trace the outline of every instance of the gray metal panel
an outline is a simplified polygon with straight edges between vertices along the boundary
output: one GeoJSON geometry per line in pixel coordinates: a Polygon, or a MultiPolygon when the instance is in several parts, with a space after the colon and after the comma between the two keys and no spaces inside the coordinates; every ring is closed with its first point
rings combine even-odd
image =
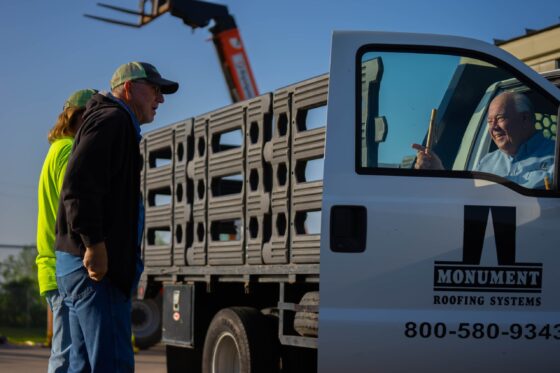
{"type": "MultiPolygon", "coordinates": [[[[325,127],[298,132],[293,132],[292,157],[292,161],[299,160],[310,160],[324,157],[324,148],[326,132],[325,127]]],[[[295,162],[292,162],[292,163],[295,168],[295,162]]]]}
{"type": "Polygon", "coordinates": [[[165,230],[172,233],[172,220],[173,216],[172,211],[172,204],[160,206],[148,207],[149,203],[146,203],[145,212],[144,243],[144,258],[146,266],[170,266],[172,263],[172,239],[167,243],[158,242],[151,232],[154,230],[165,230]]]}
{"type": "Polygon", "coordinates": [[[217,266],[247,264],[256,265],[319,262],[319,234],[301,234],[301,229],[297,230],[294,223],[298,214],[321,210],[322,180],[306,181],[296,176],[298,163],[322,158],[324,154],[325,129],[298,130],[298,113],[326,104],[328,77],[325,75],[284,88],[274,92],[151,132],[146,135],[142,145],[145,165],[141,178],[146,206],[146,231],[143,244],[147,266],[164,267],[173,263],[174,267],[213,265],[217,266]],[[171,233],[171,243],[163,245],[147,239],[147,231],[162,228],[171,233]],[[170,192],[171,205],[155,206],[148,200],[149,192],[170,192]],[[225,141],[213,141],[213,137],[237,131],[241,132],[241,144],[232,147],[225,141]],[[171,162],[156,168],[150,157],[151,153],[168,156],[171,151],[171,162]],[[219,234],[212,230],[215,222],[222,233],[231,229],[233,235],[228,238],[225,233],[219,234]],[[212,182],[222,183],[224,179],[225,192],[220,189],[212,189],[212,182]]]}
{"type": "Polygon", "coordinates": [[[292,107],[295,113],[298,109],[316,107],[326,105],[329,80],[329,74],[324,74],[319,76],[300,82],[292,86],[294,89],[294,95],[292,107]]]}
{"type": "Polygon", "coordinates": [[[171,182],[173,174],[173,162],[172,158],[173,152],[173,126],[168,126],[157,130],[150,132],[145,135],[146,145],[146,177],[148,186],[153,183],[160,183],[164,180],[171,182]],[[161,153],[168,153],[169,162],[167,164],[160,166],[156,164],[156,159],[164,159],[157,155],[161,153]]]}
{"type": "Polygon", "coordinates": [[[246,103],[242,102],[210,113],[208,144],[208,181],[207,185],[208,205],[207,253],[209,265],[218,265],[244,264],[244,236],[243,232],[244,222],[245,138],[245,119],[246,103]],[[234,234],[235,239],[231,239],[231,235],[221,235],[213,231],[228,221],[239,221],[238,234],[234,234]],[[222,136],[237,132],[240,136],[238,144],[228,144],[222,143],[222,136]],[[239,181],[232,180],[229,182],[240,184],[240,190],[231,192],[224,178],[233,175],[240,177],[239,181]]]}
{"type": "Polygon", "coordinates": [[[192,161],[187,163],[187,177],[193,180],[194,189],[193,210],[192,210],[194,234],[194,239],[192,247],[187,248],[187,261],[189,265],[206,265],[206,259],[207,209],[207,166],[208,144],[208,129],[209,115],[202,115],[194,119],[193,129],[194,137],[194,156],[192,161]]]}
{"type": "Polygon", "coordinates": [[[146,177],[146,182],[148,187],[154,185],[160,185],[163,183],[171,183],[173,175],[173,168],[171,163],[167,164],[167,165],[155,168],[151,168],[147,164],[146,177]]]}
{"type": "Polygon", "coordinates": [[[165,243],[159,242],[159,236],[156,240],[154,230],[169,231],[172,235],[173,209],[172,199],[173,191],[173,126],[168,126],[148,133],[144,136],[145,144],[145,192],[144,199],[145,213],[144,244],[144,260],[146,266],[172,266],[172,239],[165,243]],[[156,195],[168,195],[170,203],[162,204],[156,203],[156,195]],[[158,164],[161,159],[165,160],[164,165],[158,164]]]}
{"type": "Polygon", "coordinates": [[[194,185],[192,179],[189,178],[187,172],[187,164],[192,161],[194,156],[193,125],[193,119],[189,119],[174,125],[174,183],[173,206],[173,264],[176,266],[183,266],[187,265],[186,249],[192,244],[193,235],[192,226],[192,215],[193,191],[194,185]]]}
{"type": "Polygon", "coordinates": [[[321,210],[323,187],[323,180],[306,181],[304,175],[304,165],[308,166],[307,161],[324,158],[325,135],[326,135],[325,127],[308,129],[307,116],[307,111],[327,105],[328,81],[328,75],[323,75],[297,84],[294,89],[292,105],[292,119],[291,175],[290,244],[290,263],[319,263],[320,243],[320,234],[309,234],[301,220],[296,219],[296,215],[321,210]]]}
{"type": "MultiPolygon", "coordinates": [[[[173,181],[173,172],[168,175],[162,175],[160,179],[152,178],[152,180],[147,180],[146,185],[146,193],[145,197],[146,201],[146,212],[159,206],[162,206],[164,203],[160,198],[159,203],[154,196],[167,196],[169,200],[165,204],[166,205],[172,206],[173,202],[172,198],[174,190],[173,181]]],[[[172,170],[171,166],[167,170],[172,170]]]]}
{"type": "Polygon", "coordinates": [[[265,144],[264,153],[265,160],[272,166],[271,219],[272,228],[270,241],[263,245],[263,257],[264,263],[288,263],[289,229],[289,216],[290,170],[290,162],[291,124],[292,120],[291,103],[294,87],[292,86],[275,91],[273,95],[273,130],[271,140],[265,144]]]}
{"type": "Polygon", "coordinates": [[[146,221],[152,221],[156,219],[161,223],[163,220],[167,224],[166,217],[171,225],[172,217],[173,176],[173,126],[169,126],[147,133],[144,138],[146,146],[145,153],[145,172],[146,176],[145,181],[145,196],[144,194],[146,217],[146,221]],[[169,199],[168,203],[161,205],[162,201],[156,201],[156,196],[162,196],[167,195],[169,199]],[[159,165],[159,160],[165,160],[165,165],[159,165]]]}
{"type": "Polygon", "coordinates": [[[245,214],[246,263],[251,264],[263,264],[262,252],[264,241],[271,238],[265,236],[265,230],[269,232],[271,227],[265,227],[265,223],[270,225],[270,194],[272,183],[272,176],[270,164],[265,161],[263,153],[265,142],[271,137],[271,120],[272,112],[271,104],[272,98],[270,93],[248,101],[247,114],[246,137],[246,157],[245,162],[246,171],[245,186],[246,210],[245,214]],[[266,172],[268,167],[270,171],[266,172]]]}
{"type": "MultiPolygon", "coordinates": [[[[224,282],[246,282],[249,280],[263,283],[266,282],[288,282],[293,283],[297,281],[315,283],[319,283],[319,264],[291,264],[269,265],[264,264],[262,265],[224,266],[195,266],[181,267],[159,268],[146,268],[144,272],[148,275],[162,276],[172,276],[177,275],[200,279],[209,282],[213,281],[224,282]]],[[[164,281],[176,281],[170,277],[164,281]]]]}
{"type": "Polygon", "coordinates": [[[145,265],[150,267],[159,266],[171,266],[172,258],[172,241],[170,238],[169,242],[158,242],[158,237],[154,231],[168,231],[172,233],[171,219],[167,218],[164,214],[168,215],[171,209],[167,212],[162,212],[161,216],[153,214],[150,216],[146,215],[146,221],[144,233],[145,247],[144,257],[145,265]]]}

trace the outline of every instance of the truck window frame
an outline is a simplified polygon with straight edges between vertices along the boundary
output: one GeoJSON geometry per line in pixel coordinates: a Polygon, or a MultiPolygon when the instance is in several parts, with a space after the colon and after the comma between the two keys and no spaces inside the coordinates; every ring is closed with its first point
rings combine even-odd
{"type": "Polygon", "coordinates": [[[551,190],[535,189],[529,189],[497,175],[476,171],[430,170],[414,170],[395,168],[384,168],[362,167],[361,162],[361,136],[362,116],[361,89],[362,81],[361,74],[362,56],[368,52],[385,52],[431,54],[438,54],[474,58],[491,64],[509,73],[521,83],[550,100],[560,106],[560,102],[548,92],[516,69],[497,58],[482,52],[457,47],[401,45],[365,44],[356,50],[355,63],[355,171],[358,175],[373,175],[419,177],[453,178],[466,179],[479,179],[494,182],[509,188],[522,195],[536,197],[551,197],[556,198],[560,197],[560,189],[557,181],[560,168],[560,149],[558,135],[555,144],[555,156],[554,179],[551,190]]]}

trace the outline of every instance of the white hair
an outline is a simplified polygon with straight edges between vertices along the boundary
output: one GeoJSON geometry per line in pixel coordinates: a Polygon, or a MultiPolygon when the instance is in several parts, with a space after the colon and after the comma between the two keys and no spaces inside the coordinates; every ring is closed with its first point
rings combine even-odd
{"type": "Polygon", "coordinates": [[[533,120],[533,122],[535,117],[534,108],[532,103],[527,96],[521,93],[515,92],[511,92],[510,96],[513,101],[515,109],[519,113],[528,113],[533,120]]]}

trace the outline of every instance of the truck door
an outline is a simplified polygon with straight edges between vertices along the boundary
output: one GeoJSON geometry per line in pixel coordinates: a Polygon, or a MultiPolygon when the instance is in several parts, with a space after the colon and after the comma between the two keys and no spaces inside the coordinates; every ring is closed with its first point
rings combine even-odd
{"type": "Polygon", "coordinates": [[[554,372],[560,365],[560,253],[560,194],[558,188],[558,153],[555,149],[560,90],[503,50],[485,43],[459,37],[365,32],[335,32],[333,38],[328,106],[321,247],[320,289],[319,372],[554,372]],[[431,156],[431,169],[418,169],[419,150],[431,156]],[[497,107],[498,100],[515,97],[515,112],[497,107]],[[505,141],[519,141],[515,155],[503,152],[505,141]],[[521,115],[526,126],[523,137],[515,133],[521,115]]]}

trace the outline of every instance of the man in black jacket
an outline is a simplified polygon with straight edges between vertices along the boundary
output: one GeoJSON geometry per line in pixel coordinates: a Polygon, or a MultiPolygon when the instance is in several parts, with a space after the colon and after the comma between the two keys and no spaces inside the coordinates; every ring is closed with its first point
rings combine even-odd
{"type": "Polygon", "coordinates": [[[69,372],[134,372],[134,361],[131,343],[130,297],[143,269],[139,248],[143,227],[143,207],[140,195],[140,183],[141,157],[139,152],[140,124],[152,122],[159,104],[164,102],[163,95],[177,92],[178,83],[163,79],[154,66],[144,62],[132,62],[118,67],[111,80],[111,92],[94,95],[87,105],[82,126],[76,136],[62,188],[57,219],[57,281],[65,302],[70,309],[70,326],[72,341],[69,372]]]}

